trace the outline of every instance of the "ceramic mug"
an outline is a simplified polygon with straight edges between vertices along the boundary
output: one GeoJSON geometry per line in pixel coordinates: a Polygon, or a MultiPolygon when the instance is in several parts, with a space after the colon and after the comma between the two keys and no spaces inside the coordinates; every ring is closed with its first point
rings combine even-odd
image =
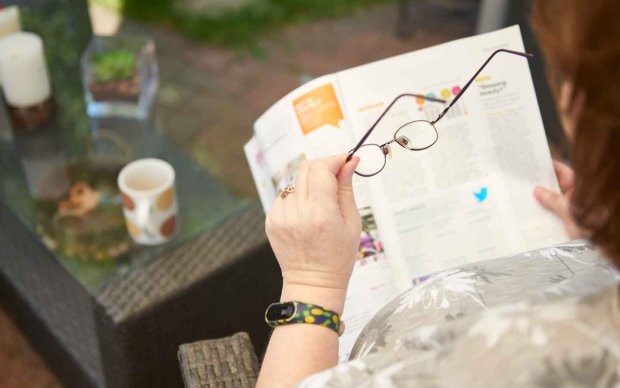
{"type": "Polygon", "coordinates": [[[156,245],[164,243],[173,238],[178,229],[178,209],[175,186],[175,172],[172,166],[164,160],[148,158],[134,161],[126,165],[121,171],[118,177],[118,183],[123,204],[123,210],[129,234],[136,243],[146,245],[156,245]]]}

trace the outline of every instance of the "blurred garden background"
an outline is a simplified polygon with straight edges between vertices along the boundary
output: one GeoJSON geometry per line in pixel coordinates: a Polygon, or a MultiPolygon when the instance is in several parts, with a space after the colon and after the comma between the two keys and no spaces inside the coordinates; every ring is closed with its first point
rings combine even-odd
{"type": "Polygon", "coordinates": [[[150,35],[156,41],[161,81],[159,101],[166,120],[161,126],[171,138],[182,145],[198,163],[205,166],[237,194],[243,197],[256,197],[255,189],[241,146],[250,138],[253,122],[273,103],[300,84],[314,77],[461,37],[474,33],[477,13],[476,2],[459,0],[416,1],[410,2],[407,39],[397,33],[399,26],[399,9],[395,0],[314,0],[91,0],[90,11],[94,33],[107,35],[119,32],[135,32],[150,35]]]}
{"type": "MultiPolygon", "coordinates": [[[[160,71],[159,108],[164,118],[161,127],[172,141],[182,146],[199,165],[204,166],[236,194],[245,199],[256,199],[256,191],[241,147],[251,136],[253,122],[271,105],[291,90],[314,77],[462,37],[475,34],[479,2],[467,0],[423,0],[407,1],[383,0],[90,0],[88,6],[93,32],[98,35],[112,35],[125,32],[148,35],[155,41],[160,71]]],[[[60,383],[21,335],[15,325],[0,311],[0,387],[61,387],[60,383]]],[[[83,4],[83,0],[57,0],[64,7],[83,4]]],[[[54,6],[55,0],[25,0],[45,3],[54,6]]],[[[54,18],[40,21],[52,28],[54,18]]],[[[54,52],[56,48],[50,45],[46,50],[54,52]]]]}

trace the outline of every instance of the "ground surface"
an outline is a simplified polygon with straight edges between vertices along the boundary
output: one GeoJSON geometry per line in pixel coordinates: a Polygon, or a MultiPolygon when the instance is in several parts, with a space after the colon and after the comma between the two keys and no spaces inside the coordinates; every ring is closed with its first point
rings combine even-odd
{"type": "MultiPolygon", "coordinates": [[[[439,8],[427,7],[414,10],[415,33],[410,39],[404,40],[395,37],[396,19],[395,7],[380,7],[369,11],[360,12],[349,17],[292,27],[279,34],[265,38],[254,52],[236,51],[196,44],[175,33],[162,29],[145,29],[156,40],[161,71],[160,96],[165,119],[164,127],[173,140],[187,148],[197,162],[207,167],[238,194],[246,197],[255,195],[254,186],[243,154],[242,145],[250,138],[253,124],[257,117],[278,99],[296,87],[309,76],[318,76],[471,34],[474,27],[473,13],[451,13],[439,8]]],[[[144,27],[125,22],[120,30],[145,31],[144,27]]]]}
{"type": "MultiPolygon", "coordinates": [[[[119,20],[117,15],[102,8],[92,8],[94,30],[103,33],[111,33],[120,27],[121,31],[138,31],[152,35],[156,42],[161,73],[160,99],[165,119],[163,123],[164,129],[175,142],[186,148],[198,163],[208,168],[238,195],[249,198],[255,197],[256,193],[241,147],[251,136],[253,123],[264,110],[309,77],[317,76],[468,35],[473,33],[475,12],[453,12],[421,3],[415,5],[413,16],[414,35],[405,41],[396,37],[396,11],[394,6],[376,8],[346,17],[291,27],[282,32],[262,39],[258,48],[251,51],[238,51],[197,44],[164,27],[155,28],[119,20]]],[[[57,380],[4,313],[0,309],[0,388],[35,387],[61,387],[57,380]]]]}

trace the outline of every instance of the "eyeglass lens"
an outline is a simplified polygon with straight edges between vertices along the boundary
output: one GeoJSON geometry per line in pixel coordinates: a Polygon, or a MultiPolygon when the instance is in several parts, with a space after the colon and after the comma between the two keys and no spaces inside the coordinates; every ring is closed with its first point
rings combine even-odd
{"type": "Polygon", "coordinates": [[[367,144],[362,146],[361,146],[355,154],[360,160],[355,172],[359,175],[367,177],[375,175],[382,170],[386,163],[386,157],[381,147],[376,144],[367,144]]]}
{"type": "Polygon", "coordinates": [[[438,138],[438,134],[434,126],[430,122],[423,120],[415,121],[406,124],[396,131],[394,138],[399,145],[409,150],[423,150],[428,148],[436,142],[438,138]]]}

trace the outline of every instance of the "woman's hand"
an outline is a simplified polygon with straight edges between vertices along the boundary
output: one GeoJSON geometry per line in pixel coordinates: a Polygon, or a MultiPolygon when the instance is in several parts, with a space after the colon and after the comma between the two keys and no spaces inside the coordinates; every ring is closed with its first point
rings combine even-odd
{"type": "Polygon", "coordinates": [[[562,192],[558,193],[539,186],[534,189],[534,194],[539,203],[544,207],[559,217],[564,224],[568,234],[571,239],[575,239],[587,237],[587,233],[580,229],[574,220],[570,212],[570,201],[574,188],[574,183],[575,179],[573,170],[568,166],[555,160],[553,163],[558,180],[559,185],[562,192]]]}
{"type": "MultiPolygon", "coordinates": [[[[303,163],[295,180],[295,191],[283,199],[279,197],[274,204],[266,219],[266,227],[267,235],[281,268],[284,286],[283,299],[287,289],[303,290],[303,294],[312,296],[335,292],[343,298],[353,269],[361,234],[361,219],[355,201],[352,186],[352,176],[360,159],[355,157],[345,164],[346,154],[303,163]]],[[[293,291],[289,298],[302,297],[298,291],[293,291]]],[[[304,302],[320,304],[321,300],[304,300],[304,302]]],[[[341,305],[333,308],[341,309],[341,305]]]]}
{"type": "MultiPolygon", "coordinates": [[[[315,304],[342,314],[349,280],[354,266],[361,233],[361,221],[352,191],[352,176],[360,159],[355,157],[346,164],[346,155],[342,155],[304,163],[295,180],[295,192],[289,194],[283,199],[278,197],[267,217],[266,224],[267,234],[282,271],[283,281],[282,301],[299,301],[315,304]]],[[[314,325],[295,324],[276,327],[270,339],[256,387],[289,387],[311,374],[336,366],[338,358],[338,335],[330,329],[314,325]]]]}

